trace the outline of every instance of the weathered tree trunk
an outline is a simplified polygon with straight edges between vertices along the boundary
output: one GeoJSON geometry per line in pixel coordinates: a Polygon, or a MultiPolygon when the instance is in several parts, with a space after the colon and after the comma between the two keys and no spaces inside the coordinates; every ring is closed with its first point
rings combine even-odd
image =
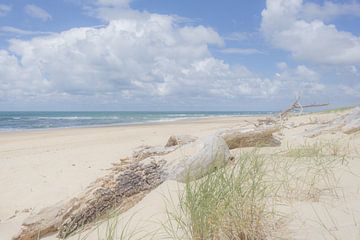
{"type": "MultiPolygon", "coordinates": [[[[166,158],[162,155],[149,157],[135,162],[122,167],[122,171],[118,172],[114,172],[100,179],[88,187],[86,191],[77,197],[65,202],[61,202],[53,206],[44,209],[34,216],[29,217],[23,224],[21,233],[13,239],[26,240],[31,240],[43,237],[54,232],[58,232],[58,237],[62,238],[66,237],[90,223],[95,221],[107,212],[112,209],[121,207],[123,211],[129,209],[130,202],[134,202],[134,197],[139,194],[150,191],[167,179],[176,179],[181,181],[185,181],[186,171],[192,171],[197,174],[191,174],[196,178],[202,176],[195,171],[202,167],[205,173],[212,163],[220,165],[225,164],[230,155],[226,144],[223,139],[214,135],[205,139],[195,142],[192,147],[188,147],[189,157],[178,153],[176,158],[166,158]],[[208,147],[214,149],[214,152],[208,151],[208,147]]],[[[187,151],[185,148],[180,151],[187,151]]],[[[142,198],[135,199],[138,201],[142,198]]]]}
{"type": "Polygon", "coordinates": [[[342,115],[327,123],[308,130],[305,134],[305,137],[310,137],[310,138],[318,136],[322,134],[338,132],[342,132],[346,134],[351,134],[360,131],[360,107],[355,107],[357,108],[352,109],[352,111],[346,114],[342,115]]]}
{"type": "MultiPolygon", "coordinates": [[[[99,219],[110,210],[120,208],[120,212],[126,211],[144,196],[148,192],[156,187],[166,180],[173,179],[184,182],[189,177],[192,179],[197,179],[212,171],[217,168],[224,166],[230,158],[229,148],[271,145],[274,141],[271,134],[276,130],[266,130],[238,133],[237,130],[229,130],[197,140],[196,142],[174,147],[174,146],[159,153],[159,155],[154,155],[155,150],[144,154],[148,155],[144,160],[144,155],[137,155],[132,158],[133,162],[120,167],[117,165],[114,171],[89,186],[86,191],[75,198],[44,209],[37,214],[26,219],[18,236],[13,238],[17,240],[34,240],[53,233],[58,232],[58,237],[64,238],[74,233],[75,231],[83,229],[86,225],[99,219]]],[[[186,141],[190,143],[193,139],[186,141]]]]}
{"type": "Polygon", "coordinates": [[[152,161],[148,163],[137,162],[139,163],[130,164],[124,171],[117,175],[109,185],[98,188],[89,195],[85,196],[85,199],[79,199],[78,203],[82,205],[75,211],[73,211],[69,217],[64,218],[59,228],[59,237],[64,238],[85,225],[94,221],[99,217],[105,214],[108,210],[118,206],[124,206],[126,200],[137,194],[154,189],[165,180],[164,177],[163,167],[165,163],[164,161],[152,161]]]}
{"type": "Polygon", "coordinates": [[[115,207],[121,207],[128,210],[127,205],[131,204],[132,198],[138,194],[152,189],[156,187],[164,181],[163,175],[164,175],[163,169],[165,162],[161,161],[140,162],[136,162],[125,167],[125,169],[118,174],[112,176],[109,175],[89,187],[86,192],[77,197],[65,202],[61,202],[53,206],[41,210],[38,214],[27,219],[23,224],[23,228],[21,232],[15,239],[28,240],[36,239],[58,231],[58,237],[64,238],[89,223],[93,222],[103,215],[109,210],[115,207]]]}

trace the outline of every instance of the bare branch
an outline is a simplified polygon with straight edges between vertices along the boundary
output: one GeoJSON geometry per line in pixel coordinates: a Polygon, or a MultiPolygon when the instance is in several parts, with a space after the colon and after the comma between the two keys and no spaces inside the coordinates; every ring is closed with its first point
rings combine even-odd
{"type": "Polygon", "coordinates": [[[330,104],[328,103],[316,104],[302,105],[300,102],[300,96],[298,96],[294,102],[286,109],[279,114],[279,118],[282,119],[284,119],[289,113],[294,111],[296,110],[300,110],[300,114],[302,114],[304,108],[318,107],[327,106],[330,104]]]}

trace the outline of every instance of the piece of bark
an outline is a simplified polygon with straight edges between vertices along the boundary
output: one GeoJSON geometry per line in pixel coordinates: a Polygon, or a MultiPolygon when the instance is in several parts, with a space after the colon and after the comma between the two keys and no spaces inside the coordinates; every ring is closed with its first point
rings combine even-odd
{"type": "Polygon", "coordinates": [[[193,142],[197,140],[197,138],[193,136],[189,135],[171,135],[168,140],[165,146],[166,147],[170,147],[174,146],[187,144],[193,142]]]}
{"type": "Polygon", "coordinates": [[[153,189],[159,185],[165,180],[163,171],[164,161],[152,161],[149,163],[141,163],[141,162],[132,164],[124,171],[119,174],[114,180],[109,187],[98,188],[92,193],[90,199],[87,195],[86,201],[80,201],[81,207],[70,213],[69,217],[65,218],[59,228],[59,232],[58,237],[63,238],[68,236],[85,225],[95,221],[98,218],[115,207],[124,204],[125,200],[139,193],[153,189]]]}
{"type": "Polygon", "coordinates": [[[152,156],[156,156],[165,155],[175,150],[176,148],[175,146],[171,147],[155,146],[150,146],[144,145],[146,146],[141,146],[134,151],[132,155],[132,159],[135,161],[140,161],[147,158],[152,156]]]}
{"type": "Polygon", "coordinates": [[[63,218],[67,216],[67,212],[72,210],[76,208],[76,197],[68,201],[63,201],[59,202],[52,206],[43,209],[37,214],[33,216],[28,218],[23,222],[22,229],[21,233],[17,236],[12,239],[30,240],[37,239],[39,237],[46,236],[53,233],[57,231],[61,224],[63,218]]]}
{"type": "Polygon", "coordinates": [[[186,144],[196,141],[197,139],[196,137],[188,135],[173,135],[171,136],[170,136],[165,146],[151,146],[145,145],[138,148],[133,152],[132,157],[134,161],[140,161],[149,157],[154,156],[158,156],[165,155],[175,150],[179,147],[186,144]]]}

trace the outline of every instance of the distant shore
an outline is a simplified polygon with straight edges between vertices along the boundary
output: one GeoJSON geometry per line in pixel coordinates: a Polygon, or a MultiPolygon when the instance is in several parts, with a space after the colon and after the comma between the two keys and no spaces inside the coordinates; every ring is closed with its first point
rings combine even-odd
{"type": "Polygon", "coordinates": [[[275,112],[269,111],[211,111],[185,112],[179,111],[175,112],[33,112],[0,112],[0,131],[36,130],[40,129],[67,128],[99,127],[108,126],[119,126],[136,125],[160,123],[191,119],[201,119],[211,117],[256,116],[267,114],[272,114],[275,112]]]}

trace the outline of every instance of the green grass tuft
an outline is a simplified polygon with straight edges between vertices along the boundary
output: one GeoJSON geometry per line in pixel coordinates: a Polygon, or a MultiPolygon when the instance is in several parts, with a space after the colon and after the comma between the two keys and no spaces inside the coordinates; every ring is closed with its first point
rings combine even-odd
{"type": "Polygon", "coordinates": [[[271,213],[267,211],[267,197],[272,193],[271,189],[266,183],[264,178],[265,176],[264,159],[256,152],[242,155],[231,168],[226,168],[220,169],[212,173],[197,181],[186,181],[184,194],[180,196],[180,202],[179,211],[174,213],[169,213],[170,220],[175,222],[178,229],[172,228],[166,229],[172,237],[178,239],[194,239],[198,240],[213,239],[263,239],[265,235],[265,224],[266,216],[271,213]]]}
{"type": "Polygon", "coordinates": [[[274,210],[281,205],[290,203],[294,201],[318,201],[323,194],[337,196],[338,177],[334,174],[334,169],[346,164],[346,154],[336,143],[313,143],[291,148],[281,154],[261,154],[256,150],[241,153],[234,161],[233,165],[218,170],[196,181],[186,181],[183,194],[179,198],[179,205],[176,211],[167,211],[170,224],[164,227],[172,239],[192,239],[197,240],[220,239],[261,240],[273,235],[277,224],[282,221],[284,217],[281,212],[274,210]]]}

